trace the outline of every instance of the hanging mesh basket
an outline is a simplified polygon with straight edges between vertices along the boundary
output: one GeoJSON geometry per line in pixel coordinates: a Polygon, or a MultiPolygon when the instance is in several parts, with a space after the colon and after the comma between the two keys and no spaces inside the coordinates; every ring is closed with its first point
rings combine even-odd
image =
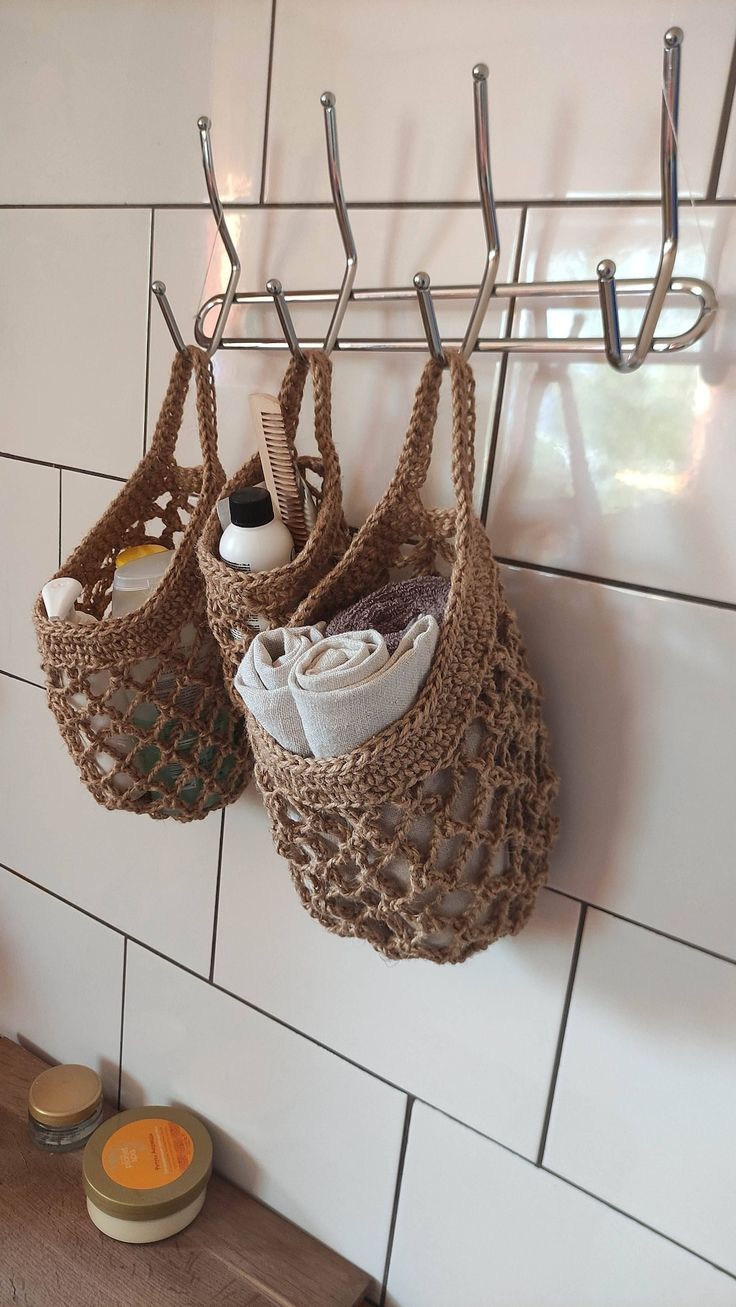
{"type": "MultiPolygon", "coordinates": [[[[340,466],[332,436],[331,417],[331,364],[323,352],[312,352],[301,361],[291,360],[281,385],[279,397],[287,439],[293,454],[306,377],[311,374],[314,396],[314,426],[319,458],[297,455],[297,463],[308,481],[317,506],[316,521],[303,548],[289,563],[265,572],[246,573],[230,567],[219,558],[220,522],[215,510],[206,523],[198,550],[201,569],[205,579],[210,627],[218,642],[229,687],[239,712],[243,710],[242,700],[232,688],[235,673],[257,630],[264,625],[277,627],[287,623],[302,600],[331,569],[347,548],[348,534],[343,513],[340,466]]],[[[224,496],[241,487],[258,485],[264,479],[259,455],[254,457],[229,481],[223,492],[224,496]]]]}
{"type": "Polygon", "coordinates": [[[48,619],[41,597],[36,600],[34,618],[50,704],[65,742],[89,790],[104,807],[187,821],[198,819],[236,799],[251,774],[250,755],[239,718],[225,689],[218,647],[207,626],[204,586],[196,556],[196,543],[225,479],[217,454],[216,406],[212,370],[202,351],[193,347],[174,358],[169,384],[150,450],[115,500],[56,575],[76,578],[84,587],[77,607],[101,620],[91,625],[48,619]],[[124,616],[108,617],[117,554],[126,547],[153,542],[176,552],[156,589],[143,606],[124,616]],[[192,371],[195,377],[202,466],[182,468],[173,456],[192,371]]]}
{"type": "Polygon", "coordinates": [[[550,811],[557,784],[550,767],[538,687],[530,674],[514,615],[508,607],[485,529],[473,511],[474,385],[471,369],[457,354],[450,357],[453,410],[452,475],[456,500],[455,510],[427,510],[419,499],[430,461],[442,369],[432,361],[424,369],[403,451],[392,484],[335,568],[299,608],[292,621],[299,626],[325,619],[397,576],[450,573],[450,590],[434,661],[416,703],[403,717],[348,754],[332,758],[304,758],[282,748],[249,714],[248,727],[255,758],[255,775],[271,819],[276,848],[288,860],[294,883],[308,912],[335,934],[364,938],[389,958],[423,958],[439,963],[461,961],[505,935],[518,933],[527,920],[547,873],[547,855],[557,824],[550,811]]]}

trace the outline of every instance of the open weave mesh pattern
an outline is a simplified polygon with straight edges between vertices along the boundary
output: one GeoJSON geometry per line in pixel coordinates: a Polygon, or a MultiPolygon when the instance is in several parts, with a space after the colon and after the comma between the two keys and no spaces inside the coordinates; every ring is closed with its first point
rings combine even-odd
{"type": "Polygon", "coordinates": [[[547,871],[547,855],[557,824],[550,811],[557,784],[548,762],[546,733],[540,716],[540,692],[529,671],[515,618],[506,603],[486,532],[473,511],[474,384],[471,369],[458,355],[452,355],[453,439],[452,471],[457,509],[444,511],[424,508],[419,497],[429,464],[442,369],[431,361],[423,372],[406,441],[393,482],[334,570],[299,607],[293,622],[300,625],[326,618],[394,576],[450,572],[450,595],[432,668],[414,707],[402,718],[347,755],[329,759],[301,758],[280,747],[249,715],[248,726],[255,757],[255,776],[271,818],[276,848],[288,860],[293,880],[306,909],[333,933],[363,937],[389,958],[423,958],[438,962],[460,962],[504,935],[517,933],[528,918],[547,871]]]}
{"type": "Polygon", "coordinates": [[[116,499],[56,575],[78,578],[84,589],[77,606],[104,621],[92,626],[47,619],[41,598],[35,603],[34,618],[50,704],[67,746],[92,794],[103,806],[189,822],[236,799],[252,770],[241,721],[225,689],[218,647],[207,626],[204,586],[196,558],[196,540],[225,480],[217,455],[216,406],[212,371],[203,352],[193,347],[174,358],[169,385],[150,450],[116,499]],[[108,617],[116,555],[122,548],[153,541],[177,551],[155,592],[142,607],[123,617],[108,617]],[[198,423],[204,461],[200,468],[183,468],[175,462],[174,451],[192,371],[196,382],[198,423]]]}
{"type": "MultiPolygon", "coordinates": [[[[234,675],[261,622],[274,628],[288,623],[298,605],[344,553],[349,537],[343,514],[340,465],[332,437],[331,422],[331,364],[324,352],[313,352],[299,360],[291,359],[280,389],[279,398],[287,440],[293,453],[306,378],[311,373],[314,395],[314,429],[320,457],[302,456],[296,458],[318,505],[316,521],[302,550],[289,563],[262,573],[248,573],[235,570],[219,558],[220,523],[216,511],[209,516],[197,551],[205,581],[210,626],[218,642],[233,701],[242,713],[244,703],[233,687],[234,675]],[[307,474],[317,475],[317,484],[307,474]]],[[[260,456],[256,455],[224,486],[223,497],[239,487],[257,485],[263,481],[260,456]]]]}

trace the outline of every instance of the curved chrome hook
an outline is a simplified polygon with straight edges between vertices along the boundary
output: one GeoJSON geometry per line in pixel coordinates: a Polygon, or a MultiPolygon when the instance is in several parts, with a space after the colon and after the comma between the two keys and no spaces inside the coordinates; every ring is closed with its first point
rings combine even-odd
{"type": "Polygon", "coordinates": [[[186,347],[167,296],[166,284],[159,280],[154,280],[151,285],[151,290],[158,302],[165,321],[177,351],[181,353],[186,353],[186,347]]]}
{"type": "Polygon", "coordinates": [[[357,271],[358,257],[344,195],[339,157],[336,117],[336,98],[332,92],[325,91],[320,98],[324,115],[328,165],[331,191],[346,260],[342,283],[324,342],[324,352],[329,355],[336,344],[339,332],[351,295],[357,271]]]}
{"type": "Polygon", "coordinates": [[[284,294],[281,282],[277,279],[270,279],[266,284],[266,291],[273,297],[274,305],[290,352],[297,362],[305,362],[305,357],[301,349],[290,312],[284,294]]]}
{"type": "Polygon", "coordinates": [[[662,235],[659,262],[654,284],[634,347],[626,357],[622,352],[617,294],[615,280],[616,264],[607,258],[598,264],[597,275],[607,361],[619,372],[632,372],[640,367],[651,348],[657,324],[669,289],[677,253],[678,239],[677,132],[678,121],[681,50],[684,35],[679,27],[671,27],[664,35],[663,92],[660,138],[661,203],[662,235]]]}
{"type": "MultiPolygon", "coordinates": [[[[201,116],[197,122],[199,132],[203,167],[211,208],[231,266],[231,271],[212,335],[207,341],[207,358],[211,359],[221,342],[229,312],[234,301],[240,274],[240,263],[238,255],[226,224],[215,177],[210,135],[211,121],[207,116],[201,116]]],[[[156,297],[177,350],[185,352],[186,346],[167,297],[165,283],[157,279],[150,287],[156,297]]]]}
{"type": "Polygon", "coordinates": [[[474,95],[475,145],[478,184],[486,239],[486,266],[460,352],[464,360],[469,358],[478,340],[498,271],[500,255],[500,239],[491,179],[487,81],[489,71],[487,65],[480,63],[473,68],[474,95]]]}
{"type": "Polygon", "coordinates": [[[443,348],[431,293],[431,282],[428,273],[419,271],[413,278],[413,283],[417,293],[422,320],[431,356],[437,362],[443,366],[447,366],[447,361],[443,348]]]}
{"type": "Polygon", "coordinates": [[[197,125],[199,129],[203,168],[211,207],[217,226],[218,233],[223,243],[231,268],[230,274],[224,296],[207,351],[207,356],[210,360],[219,346],[223,336],[227,319],[235,297],[241,269],[240,261],[226,223],[216,181],[210,136],[211,122],[208,117],[203,116],[198,119],[197,125]]]}

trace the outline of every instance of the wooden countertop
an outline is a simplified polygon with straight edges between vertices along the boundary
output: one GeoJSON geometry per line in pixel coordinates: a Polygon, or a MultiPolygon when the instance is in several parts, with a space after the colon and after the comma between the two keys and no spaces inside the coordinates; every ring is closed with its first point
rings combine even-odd
{"type": "Polygon", "coordinates": [[[104,1236],[89,1220],[81,1180],[82,1150],[58,1155],[45,1152],[31,1142],[27,1126],[27,1098],[29,1083],[48,1065],[10,1040],[0,1038],[0,1303],[24,1307],[180,1307],[356,1307],[368,1287],[369,1277],[324,1245],[218,1176],[213,1175],[203,1211],[188,1229],[161,1243],[139,1246],[121,1243],[104,1236]]]}

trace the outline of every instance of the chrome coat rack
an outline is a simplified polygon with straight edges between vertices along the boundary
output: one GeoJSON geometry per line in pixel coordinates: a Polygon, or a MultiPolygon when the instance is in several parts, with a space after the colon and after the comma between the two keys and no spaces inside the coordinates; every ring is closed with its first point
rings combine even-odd
{"type": "MultiPolygon", "coordinates": [[[[427,351],[444,364],[446,349],[458,349],[466,359],[475,351],[523,354],[558,353],[604,356],[614,369],[626,374],[639,368],[650,352],[665,354],[688,348],[710,328],[718,305],[714,289],[702,279],[673,277],[678,241],[677,140],[682,29],[674,27],[665,32],[660,143],[661,201],[661,243],[658,267],[653,279],[616,279],[616,264],[606,258],[598,264],[596,280],[497,283],[500,242],[491,176],[487,86],[488,68],[484,63],[473,67],[476,167],[486,250],[480,286],[443,285],[432,288],[427,272],[417,272],[410,287],[354,288],[358,257],[345,199],[339,159],[335,97],[330,91],[321,95],[331,193],[346,261],[338,290],[284,290],[279,280],[270,278],[264,291],[237,292],[241,264],[227,225],[216,182],[210,137],[211,122],[205,117],[198,120],[203,165],[211,209],[231,268],[226,290],[207,299],[195,316],[195,338],[211,357],[217,349],[288,350],[297,357],[306,349],[349,351],[427,351]],[[490,300],[573,299],[598,296],[604,335],[598,338],[482,337],[481,332],[490,300]],[[425,333],[424,338],[352,338],[340,334],[348,304],[417,300],[425,333]],[[225,335],[231,306],[271,304],[275,307],[283,335],[278,338],[225,335]],[[334,305],[325,339],[298,339],[288,305],[297,303],[334,305]],[[699,310],[694,325],[676,335],[655,335],[658,322],[670,296],[692,296],[699,310]],[[442,341],[437,323],[434,300],[466,300],[472,305],[464,338],[442,341]],[[621,297],[644,297],[647,301],[638,335],[632,339],[621,339],[618,308],[621,297]],[[208,335],[207,322],[216,311],[215,323],[208,335]]],[[[183,350],[185,344],[161,281],[152,285],[176,347],[183,350]]]]}

